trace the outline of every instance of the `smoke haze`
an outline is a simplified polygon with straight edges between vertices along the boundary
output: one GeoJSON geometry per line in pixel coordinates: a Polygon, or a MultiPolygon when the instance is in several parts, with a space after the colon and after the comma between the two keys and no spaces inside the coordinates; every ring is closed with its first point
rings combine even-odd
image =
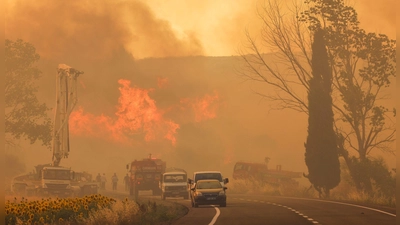
{"type": "MultiPolygon", "coordinates": [[[[230,55],[237,55],[237,49],[245,39],[244,32],[247,28],[252,35],[257,35],[261,27],[261,21],[257,15],[257,7],[264,2],[259,0],[237,0],[227,5],[225,0],[204,1],[192,0],[182,2],[178,0],[163,1],[155,0],[144,1],[136,0],[121,0],[113,1],[109,0],[91,1],[59,1],[55,2],[50,0],[33,1],[9,0],[6,12],[6,36],[10,39],[22,38],[34,44],[42,57],[65,59],[67,54],[70,59],[77,58],[87,60],[95,60],[113,57],[115,53],[124,49],[136,58],[178,56],[201,55],[223,56],[230,55]]],[[[386,0],[378,4],[371,0],[350,0],[349,4],[354,6],[358,13],[362,28],[368,31],[385,33],[394,39],[395,35],[395,0],[386,0]]],[[[290,5],[292,1],[286,0],[281,5],[290,5]]]]}
{"type": "Polygon", "coordinates": [[[6,36],[10,39],[20,38],[28,40],[36,46],[41,56],[45,58],[64,59],[66,55],[82,60],[91,61],[110,58],[118,51],[124,49],[135,58],[198,55],[203,53],[202,47],[199,41],[194,35],[189,33],[182,37],[178,38],[173,31],[169,22],[165,20],[158,19],[147,5],[140,1],[113,1],[109,0],[97,1],[53,1],[49,0],[33,1],[17,1],[12,1],[6,16],[6,36]]]}
{"type": "MultiPolygon", "coordinates": [[[[240,160],[260,162],[268,155],[272,167],[280,163],[284,169],[307,172],[304,160],[304,143],[307,133],[307,116],[291,111],[270,111],[269,103],[262,101],[252,90],[266,88],[261,84],[242,83],[236,76],[240,65],[238,57],[203,57],[208,56],[229,56],[237,54],[237,48],[244,39],[244,32],[247,27],[254,36],[260,31],[261,23],[256,14],[256,5],[261,1],[233,0],[229,5],[224,0],[188,1],[173,0],[167,1],[112,0],[90,1],[53,1],[47,0],[33,1],[11,0],[6,11],[6,38],[13,40],[20,38],[34,45],[41,57],[39,65],[44,75],[39,82],[40,88],[39,97],[51,107],[55,108],[55,78],[57,65],[62,62],[85,72],[79,77],[78,104],[71,116],[71,150],[69,158],[62,160],[61,164],[96,174],[100,172],[124,174],[126,165],[130,160],[146,158],[149,153],[166,161],[168,166],[185,168],[190,172],[197,170],[221,170],[230,178],[235,162],[240,160]]],[[[389,4],[358,0],[353,3],[359,13],[362,27],[368,31],[386,33],[391,37],[395,37],[395,7],[389,7],[395,0],[385,0],[389,4]]],[[[23,157],[29,171],[36,164],[49,162],[52,153],[39,146],[26,146],[23,157]]]]}

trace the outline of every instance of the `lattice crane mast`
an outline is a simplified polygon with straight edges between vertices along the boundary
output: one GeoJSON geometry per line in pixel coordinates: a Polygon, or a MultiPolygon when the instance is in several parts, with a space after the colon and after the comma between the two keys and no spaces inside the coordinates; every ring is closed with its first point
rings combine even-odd
{"type": "Polygon", "coordinates": [[[53,141],[52,145],[53,157],[53,166],[59,166],[60,162],[62,158],[68,158],[69,153],[70,149],[69,138],[69,117],[71,113],[77,102],[77,79],[80,74],[84,73],[64,64],[59,64],[58,66],[56,84],[56,107],[54,123],[53,135],[52,139],[53,141]]]}

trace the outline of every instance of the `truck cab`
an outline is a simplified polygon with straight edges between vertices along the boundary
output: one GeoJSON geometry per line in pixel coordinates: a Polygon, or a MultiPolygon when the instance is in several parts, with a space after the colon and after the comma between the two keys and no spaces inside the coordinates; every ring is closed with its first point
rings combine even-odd
{"type": "Polygon", "coordinates": [[[69,196],[75,191],[71,185],[71,181],[73,178],[73,174],[70,168],[63,167],[59,166],[53,166],[50,164],[41,164],[36,166],[34,171],[28,174],[19,175],[13,179],[12,186],[11,190],[16,193],[25,195],[30,196],[34,195],[45,196],[53,195],[56,196],[69,196]]]}
{"type": "Polygon", "coordinates": [[[188,191],[188,187],[186,182],[187,178],[187,173],[184,171],[170,171],[172,172],[167,172],[162,175],[162,178],[160,182],[160,187],[162,192],[161,197],[164,201],[167,197],[182,197],[187,200],[189,195],[188,191]]]}
{"type": "Polygon", "coordinates": [[[72,194],[73,190],[71,186],[71,179],[74,177],[70,168],[53,166],[49,166],[47,167],[43,167],[41,171],[41,185],[39,189],[39,191],[46,195],[69,196],[72,194]]]}

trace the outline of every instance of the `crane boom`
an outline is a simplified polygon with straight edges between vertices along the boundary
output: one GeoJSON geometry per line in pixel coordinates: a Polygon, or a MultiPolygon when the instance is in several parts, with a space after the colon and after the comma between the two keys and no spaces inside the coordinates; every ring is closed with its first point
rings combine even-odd
{"type": "Polygon", "coordinates": [[[64,64],[59,64],[58,66],[56,84],[56,107],[54,124],[53,135],[53,142],[52,146],[53,154],[53,166],[59,166],[60,162],[62,158],[67,158],[69,153],[69,117],[71,113],[77,102],[77,79],[80,74],[84,73],[64,64]]]}

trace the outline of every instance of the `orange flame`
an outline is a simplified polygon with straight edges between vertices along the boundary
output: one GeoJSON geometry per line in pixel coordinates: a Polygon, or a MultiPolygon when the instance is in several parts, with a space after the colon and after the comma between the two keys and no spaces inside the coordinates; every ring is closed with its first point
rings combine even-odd
{"type": "Polygon", "coordinates": [[[79,106],[78,110],[72,112],[69,119],[69,126],[71,134],[77,136],[85,136],[104,137],[108,137],[113,140],[126,143],[128,141],[126,136],[122,134],[121,130],[117,129],[113,122],[111,118],[103,115],[98,116],[88,113],[84,112],[83,108],[79,106]]]}
{"type": "Polygon", "coordinates": [[[106,135],[116,141],[121,142],[129,142],[129,135],[144,134],[145,141],[153,141],[161,137],[168,140],[174,145],[176,144],[176,139],[175,135],[180,126],[174,122],[163,117],[163,112],[157,108],[154,100],[149,95],[152,89],[147,90],[135,87],[130,87],[130,81],[121,79],[117,82],[123,87],[119,87],[120,95],[116,113],[117,119],[114,120],[110,117],[104,115],[96,116],[89,113],[84,113],[82,107],[72,113],[70,117],[70,126],[71,134],[96,136],[100,137],[106,135]]]}

